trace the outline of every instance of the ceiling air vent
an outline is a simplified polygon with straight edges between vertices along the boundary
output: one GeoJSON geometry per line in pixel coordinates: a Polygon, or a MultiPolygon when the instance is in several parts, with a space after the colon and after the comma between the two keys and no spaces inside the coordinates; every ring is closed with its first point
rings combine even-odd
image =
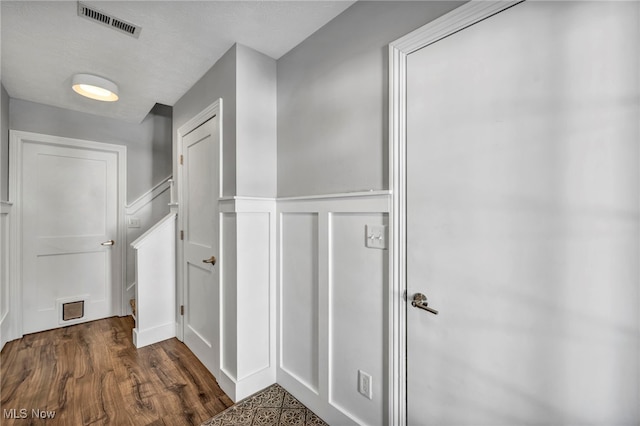
{"type": "Polygon", "coordinates": [[[78,15],[94,22],[102,24],[118,31],[129,35],[135,38],[138,38],[142,27],[138,26],[115,17],[106,13],[81,2],[78,2],[78,15]]]}

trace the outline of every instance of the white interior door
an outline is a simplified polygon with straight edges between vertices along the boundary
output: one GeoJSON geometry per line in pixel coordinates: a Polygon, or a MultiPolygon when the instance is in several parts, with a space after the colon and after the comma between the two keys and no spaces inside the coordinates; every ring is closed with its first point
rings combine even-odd
{"type": "Polygon", "coordinates": [[[407,56],[407,144],[406,235],[408,304],[407,311],[408,425],[637,425],[640,420],[639,408],[639,144],[639,2],[560,2],[524,2],[407,56]],[[437,315],[410,305],[417,293],[426,295],[428,306],[439,311],[437,315]]]}
{"type": "Polygon", "coordinates": [[[110,241],[118,240],[118,153],[91,148],[47,143],[36,140],[23,140],[21,174],[22,269],[23,333],[29,333],[102,318],[116,314],[120,286],[117,273],[114,269],[114,247],[110,241]],[[79,318],[63,320],[64,303],[84,301],[84,308],[78,310],[79,318]]]}
{"type": "Polygon", "coordinates": [[[182,138],[181,147],[183,158],[182,181],[181,180],[183,203],[182,209],[183,249],[183,297],[184,305],[183,336],[184,342],[209,370],[215,375],[219,373],[220,357],[219,334],[220,315],[219,300],[220,296],[219,279],[219,271],[214,259],[218,254],[219,241],[218,220],[219,170],[219,149],[220,145],[219,118],[215,116],[182,138]]]}

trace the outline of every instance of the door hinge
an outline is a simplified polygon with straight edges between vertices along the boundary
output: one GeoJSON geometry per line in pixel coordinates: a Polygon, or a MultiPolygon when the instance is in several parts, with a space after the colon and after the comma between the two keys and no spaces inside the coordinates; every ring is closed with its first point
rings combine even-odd
{"type": "Polygon", "coordinates": [[[179,162],[180,165],[183,165],[184,158],[183,155],[180,155],[179,162]]]}
{"type": "Polygon", "coordinates": [[[184,240],[184,232],[182,229],[180,232],[180,240],[184,240]]]}
{"type": "Polygon", "coordinates": [[[183,317],[184,313],[184,305],[181,305],[180,308],[180,313],[183,317]]]}

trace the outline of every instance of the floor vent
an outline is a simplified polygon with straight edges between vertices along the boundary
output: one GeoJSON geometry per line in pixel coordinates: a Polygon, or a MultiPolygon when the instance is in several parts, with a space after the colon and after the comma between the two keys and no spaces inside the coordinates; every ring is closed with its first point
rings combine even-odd
{"type": "Polygon", "coordinates": [[[107,26],[113,29],[136,38],[138,38],[141,31],[141,27],[115,17],[81,2],[78,2],[78,7],[77,11],[79,16],[100,24],[107,26]]]}
{"type": "Polygon", "coordinates": [[[84,301],[74,301],[76,302],[64,303],[62,304],[63,320],[66,321],[82,318],[84,315],[84,301]]]}

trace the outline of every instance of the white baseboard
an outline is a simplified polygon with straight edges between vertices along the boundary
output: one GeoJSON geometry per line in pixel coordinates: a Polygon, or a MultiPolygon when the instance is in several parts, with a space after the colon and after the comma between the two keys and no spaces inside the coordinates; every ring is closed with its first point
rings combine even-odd
{"type": "Polygon", "coordinates": [[[175,337],[176,324],[173,322],[149,329],[143,330],[133,329],[133,342],[137,349],[146,346],[165,340],[175,337]]]}
{"type": "Polygon", "coordinates": [[[237,402],[277,382],[274,368],[268,367],[237,382],[222,370],[219,377],[216,378],[221,389],[235,402],[237,402]]]}

